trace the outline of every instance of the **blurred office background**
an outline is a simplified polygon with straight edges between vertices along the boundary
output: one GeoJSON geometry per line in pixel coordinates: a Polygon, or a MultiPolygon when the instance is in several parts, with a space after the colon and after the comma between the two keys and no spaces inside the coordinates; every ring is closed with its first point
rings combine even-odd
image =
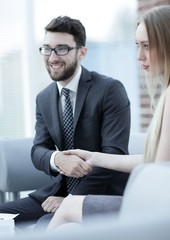
{"type": "Polygon", "coordinates": [[[83,2],[79,0],[65,0],[61,1],[55,0],[0,0],[0,137],[29,137],[34,135],[35,113],[35,99],[38,92],[52,82],[48,75],[45,68],[42,57],[39,53],[38,49],[42,42],[44,35],[44,26],[53,18],[60,15],[67,15],[80,20],[86,28],[88,53],[86,58],[81,64],[90,70],[94,70],[120,80],[124,84],[131,102],[132,122],[131,131],[145,131],[150,118],[149,107],[146,96],[141,104],[141,88],[136,57],[135,35],[136,21],[139,13],[156,4],[169,2],[170,1],[120,0],[110,0],[100,1],[96,0],[83,2]]]}

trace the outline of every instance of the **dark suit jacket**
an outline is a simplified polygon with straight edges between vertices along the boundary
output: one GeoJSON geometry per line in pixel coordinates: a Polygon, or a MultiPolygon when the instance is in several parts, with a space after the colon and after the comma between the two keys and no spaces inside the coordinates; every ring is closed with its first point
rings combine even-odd
{"type": "MultiPolygon", "coordinates": [[[[78,88],[75,110],[74,121],[74,147],[76,148],[109,153],[124,154],[128,154],[128,144],[130,128],[130,103],[123,85],[119,81],[109,77],[101,75],[95,72],[90,72],[83,67],[78,88]]],[[[36,101],[36,133],[31,153],[33,163],[37,169],[43,171],[47,174],[55,177],[56,183],[38,190],[30,195],[41,202],[45,200],[49,195],[66,196],[66,191],[64,177],[59,174],[50,170],[50,160],[51,154],[55,151],[57,146],[59,150],[63,150],[63,140],[61,126],[59,100],[59,94],[57,84],[54,82],[38,94],[36,101]]],[[[122,195],[128,176],[128,174],[102,168],[94,168],[94,170],[86,176],[81,179],[81,181],[73,193],[81,195],[88,194],[122,195]]]]}

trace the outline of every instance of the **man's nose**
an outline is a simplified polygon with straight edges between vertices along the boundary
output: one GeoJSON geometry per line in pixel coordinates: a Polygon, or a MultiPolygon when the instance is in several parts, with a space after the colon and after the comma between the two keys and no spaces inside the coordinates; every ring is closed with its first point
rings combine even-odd
{"type": "Polygon", "coordinates": [[[54,60],[59,59],[59,58],[58,54],[57,56],[54,50],[53,49],[49,57],[50,61],[54,60]]]}

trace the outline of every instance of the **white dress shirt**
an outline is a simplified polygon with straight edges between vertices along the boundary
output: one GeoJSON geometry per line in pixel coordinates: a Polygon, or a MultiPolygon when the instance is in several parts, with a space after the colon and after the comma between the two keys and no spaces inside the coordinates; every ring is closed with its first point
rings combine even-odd
{"type": "MultiPolygon", "coordinates": [[[[64,88],[66,88],[70,90],[70,98],[73,109],[73,116],[75,111],[75,106],[77,94],[77,91],[80,78],[82,70],[81,66],[80,66],[78,71],[76,75],[74,77],[64,88]]],[[[55,156],[58,151],[57,146],[56,147],[56,151],[52,153],[50,160],[50,165],[52,170],[54,171],[58,171],[59,169],[59,168],[55,166],[54,160],[55,156]]],[[[63,87],[58,80],[57,84],[59,92],[60,98],[61,103],[62,111],[64,111],[64,97],[62,93],[61,92],[63,87]]]]}

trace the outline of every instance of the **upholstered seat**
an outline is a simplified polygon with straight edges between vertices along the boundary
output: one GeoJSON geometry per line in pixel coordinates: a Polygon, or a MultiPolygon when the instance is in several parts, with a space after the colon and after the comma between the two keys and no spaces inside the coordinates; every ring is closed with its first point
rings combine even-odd
{"type": "Polygon", "coordinates": [[[19,198],[21,191],[28,191],[37,189],[43,186],[47,185],[53,181],[50,177],[43,172],[39,171],[34,167],[32,162],[30,153],[33,141],[33,138],[22,138],[20,139],[6,139],[0,140],[0,190],[1,202],[13,200],[19,198]]]}

